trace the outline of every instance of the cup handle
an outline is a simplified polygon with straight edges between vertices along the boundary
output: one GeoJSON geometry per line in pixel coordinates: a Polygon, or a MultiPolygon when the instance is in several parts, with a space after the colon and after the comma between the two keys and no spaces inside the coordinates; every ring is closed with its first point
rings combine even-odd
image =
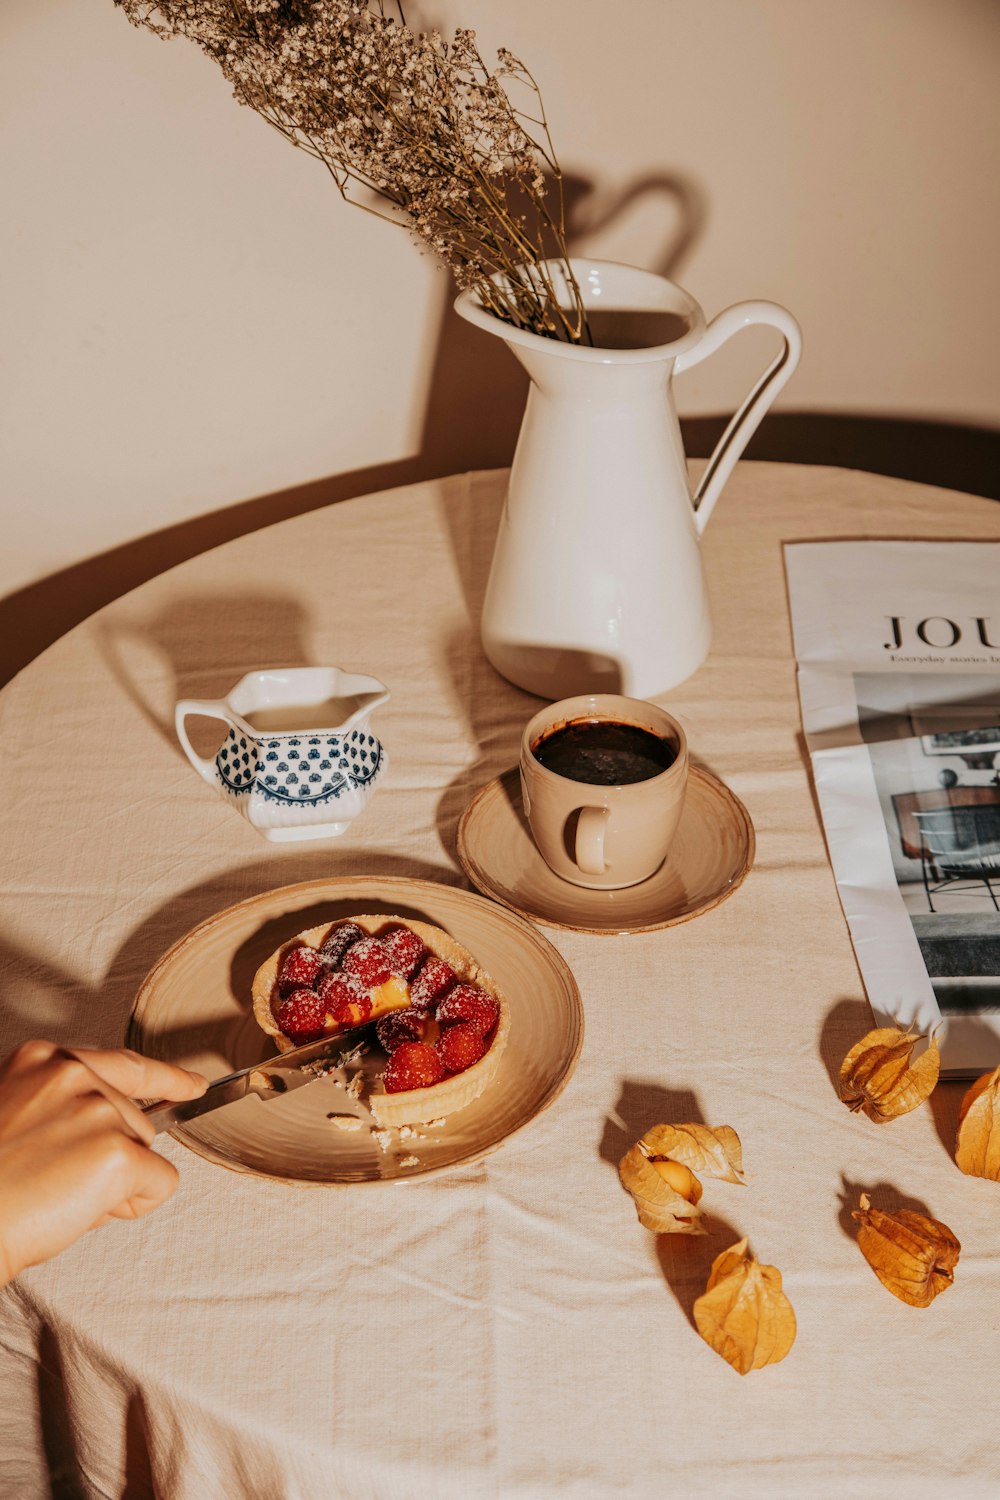
{"type": "Polygon", "coordinates": [[[221,720],[232,727],[227,707],[224,702],[217,700],[201,700],[185,699],[178,702],[175,709],[175,728],[180,743],[192,765],[210,785],[216,785],[215,763],[214,759],[207,759],[196,752],[187,733],[185,720],[193,714],[221,720]]]}
{"type": "Polygon", "coordinates": [[[582,873],[593,876],[603,875],[606,870],[604,852],[605,834],[608,817],[608,809],[594,806],[586,806],[580,809],[576,833],[574,859],[582,873]]]}
{"type": "Polygon", "coordinates": [[[775,328],[782,334],[783,348],[764,372],[729,422],[705,467],[693,498],[696,528],[699,535],[704,531],[719,496],[736,463],[770,406],[797,366],[802,352],[802,332],[793,316],[780,305],[765,301],[745,301],[725,309],[709,323],[701,340],[690,350],[677,356],[674,367],[675,373],[682,373],[713,353],[737,333],[750,326],[767,325],[775,328]]]}

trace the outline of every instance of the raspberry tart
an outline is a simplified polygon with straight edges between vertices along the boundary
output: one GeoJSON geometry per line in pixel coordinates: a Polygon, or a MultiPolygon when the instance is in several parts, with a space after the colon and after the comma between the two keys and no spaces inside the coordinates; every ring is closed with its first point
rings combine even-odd
{"type": "Polygon", "coordinates": [[[386,1055],[384,1068],[367,1101],[379,1127],[387,1128],[428,1123],[449,1115],[478,1098],[496,1074],[509,1031],[509,1011],[502,993],[473,957],[440,928],[395,916],[360,915],[306,930],[282,945],[258,970],[251,985],[255,1019],[282,1052],[373,1020],[374,1040],[386,1055]]]}

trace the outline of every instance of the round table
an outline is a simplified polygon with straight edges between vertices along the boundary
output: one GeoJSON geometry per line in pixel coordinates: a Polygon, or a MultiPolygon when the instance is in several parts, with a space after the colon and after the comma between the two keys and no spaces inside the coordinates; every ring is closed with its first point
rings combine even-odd
{"type": "MultiPolygon", "coordinates": [[[[782,562],[783,541],[845,537],[998,538],[1000,509],[984,500],[858,472],[751,463],[738,466],[703,542],[716,633],[706,665],[661,700],[685,723],[695,761],[731,787],[756,826],[756,864],[740,890],[702,917],[665,930],[617,937],[539,928],[574,972],[587,1026],[574,1076],[553,1106],[484,1160],[420,1182],[312,1190],[227,1171],[167,1137],[158,1144],[182,1172],[176,1197],[138,1224],[110,1224],[9,1286],[0,1301],[0,1491],[23,1500],[55,1492],[93,1496],[456,1497],[761,1496],[987,1496],[1000,1482],[990,1391],[999,1383],[996,1185],[961,1176],[950,1157],[957,1087],[940,1087],[933,1104],[883,1129],[843,1109],[833,1083],[838,1059],[872,1023],[828,862],[803,747],[782,562]],[[641,1227],[616,1173],[623,1151],[653,1123],[731,1124],[742,1138],[748,1186],[713,1184],[705,1238],[656,1237],[641,1227]],[[780,1268],[798,1320],[798,1341],[784,1362],[741,1380],[695,1333],[690,1312],[715,1255],[745,1234],[761,1259],[780,1268]],[[850,1218],[859,1192],[890,1186],[953,1226],[965,1245],[954,1288],[924,1312],[895,1301],[862,1262],[850,1218]]],[[[417,877],[468,889],[455,855],[458,818],[479,787],[515,764],[519,731],[539,701],[497,677],[479,648],[478,615],[506,476],[470,474],[341,503],[240,538],[173,569],[113,603],[54,644],[0,694],[6,796],[0,1048],[34,1035],[106,1045],[121,1042],[142,976],[189,929],[234,902],[292,882],[344,876],[417,877]],[[375,674],[393,691],[376,724],[392,758],[392,778],[340,841],[270,846],[192,771],[175,741],[171,712],[178,697],[217,698],[252,668],[318,663],[375,674]]]]}

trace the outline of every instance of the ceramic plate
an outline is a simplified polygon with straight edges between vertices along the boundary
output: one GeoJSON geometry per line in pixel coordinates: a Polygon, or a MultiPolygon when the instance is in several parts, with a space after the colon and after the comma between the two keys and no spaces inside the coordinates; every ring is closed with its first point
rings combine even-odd
{"type": "Polygon", "coordinates": [[[464,811],[458,834],[458,857],[473,884],[512,911],[553,927],[611,935],[650,931],[682,923],[716,907],[736,890],[752,867],[756,840],[750,817],[740,800],[721,782],[701,767],[691,767],[682,818],[664,866],[644,883],[621,890],[599,891],[577,887],[554,875],[538,853],[523,812],[517,768],[485,785],[464,811]]]}
{"type": "Polygon", "coordinates": [[[130,1022],[127,1044],[142,1052],[198,1069],[213,1079],[273,1055],[274,1047],[254,1021],[250,1007],[251,980],[257,968],[278,945],[302,930],[355,913],[394,913],[440,926],[472,953],[505,994],[511,1013],[511,1032],[496,1079],[480,1098],[437,1127],[416,1127],[417,1135],[392,1134],[386,1151],[368,1129],[345,1134],[328,1117],[343,1107],[339,1085],[325,1079],[268,1102],[252,1096],[177,1128],[172,1134],[200,1155],[235,1170],[289,1182],[320,1185],[407,1179],[453,1168],[490,1153],[555,1099],[572,1073],[582,1043],[583,1017],[578,988],[566,963],[542,934],[515,915],[469,892],[419,880],[357,877],[297,884],[257,895],[205,921],[174,945],[142,982],[130,1022]]]}

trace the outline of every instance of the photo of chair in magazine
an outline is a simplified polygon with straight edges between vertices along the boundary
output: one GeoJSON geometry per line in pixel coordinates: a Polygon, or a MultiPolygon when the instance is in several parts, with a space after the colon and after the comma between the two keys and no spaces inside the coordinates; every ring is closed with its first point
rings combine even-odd
{"type": "Polygon", "coordinates": [[[938,1029],[944,1075],[975,1075],[1000,1064],[1000,542],[839,542],[786,544],[785,554],[802,717],[832,868],[876,1023],[938,1029]]]}

